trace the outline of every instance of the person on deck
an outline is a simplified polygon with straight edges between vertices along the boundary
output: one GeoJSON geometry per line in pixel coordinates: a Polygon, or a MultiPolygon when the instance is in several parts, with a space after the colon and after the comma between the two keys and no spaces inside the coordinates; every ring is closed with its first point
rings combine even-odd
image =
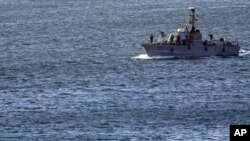
{"type": "Polygon", "coordinates": [[[164,32],[160,31],[160,36],[158,40],[158,43],[163,43],[165,35],[164,32]]]}
{"type": "Polygon", "coordinates": [[[150,43],[152,44],[153,43],[153,39],[154,37],[152,33],[151,32],[149,37],[150,39],[150,43]]]}

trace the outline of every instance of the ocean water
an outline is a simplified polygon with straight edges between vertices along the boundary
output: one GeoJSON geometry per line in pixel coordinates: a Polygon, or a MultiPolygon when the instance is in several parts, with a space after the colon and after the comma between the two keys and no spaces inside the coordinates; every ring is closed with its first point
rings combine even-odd
{"type": "Polygon", "coordinates": [[[250,9],[250,0],[188,0],[180,0],[67,0],[0,0],[0,140],[46,141],[53,140],[129,140],[134,141],[155,140],[167,140],[171,141],[180,140],[220,140],[229,140],[229,124],[250,124],[250,9]],[[228,37],[239,41],[242,49],[239,57],[230,57],[226,58],[214,57],[195,59],[182,59],[155,57],[148,57],[140,46],[141,43],[146,41],[150,32],[157,35],[161,29],[167,34],[184,25],[185,20],[188,16],[188,6],[196,6],[198,16],[198,26],[206,39],[211,32],[215,38],[228,37]]]}

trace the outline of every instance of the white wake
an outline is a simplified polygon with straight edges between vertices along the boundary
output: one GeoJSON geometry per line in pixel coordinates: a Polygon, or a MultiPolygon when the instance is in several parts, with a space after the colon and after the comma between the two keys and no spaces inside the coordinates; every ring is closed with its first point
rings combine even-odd
{"type": "Polygon", "coordinates": [[[151,57],[146,54],[140,54],[131,58],[134,59],[139,59],[143,60],[156,59],[165,59],[172,58],[174,57],[166,56],[157,56],[151,57]]]}
{"type": "Polygon", "coordinates": [[[239,56],[245,56],[250,54],[250,50],[248,50],[240,49],[239,54],[239,56]]]}

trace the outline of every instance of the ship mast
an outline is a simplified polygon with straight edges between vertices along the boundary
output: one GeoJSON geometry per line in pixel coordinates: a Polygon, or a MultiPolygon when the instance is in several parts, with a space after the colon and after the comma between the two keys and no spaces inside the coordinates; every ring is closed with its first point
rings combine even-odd
{"type": "Polygon", "coordinates": [[[195,7],[189,7],[190,11],[190,16],[189,25],[191,28],[192,29],[196,28],[195,27],[195,19],[196,21],[195,16],[195,7]]]}

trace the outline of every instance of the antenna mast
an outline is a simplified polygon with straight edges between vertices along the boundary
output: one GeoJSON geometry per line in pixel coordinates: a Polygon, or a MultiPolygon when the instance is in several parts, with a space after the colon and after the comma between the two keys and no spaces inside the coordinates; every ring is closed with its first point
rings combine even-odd
{"type": "Polygon", "coordinates": [[[191,29],[195,27],[195,7],[189,7],[190,11],[190,17],[189,24],[191,27],[191,29]]]}

